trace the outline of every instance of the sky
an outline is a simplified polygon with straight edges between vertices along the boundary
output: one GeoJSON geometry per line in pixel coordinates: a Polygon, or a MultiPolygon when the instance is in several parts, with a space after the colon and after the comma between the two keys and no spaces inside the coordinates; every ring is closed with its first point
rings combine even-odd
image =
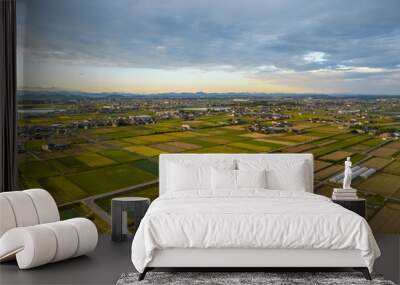
{"type": "Polygon", "coordinates": [[[160,93],[167,92],[250,92],[384,94],[400,95],[400,1],[396,0],[196,0],[17,0],[17,52],[18,88],[37,89],[76,90],[90,92],[160,93]]]}

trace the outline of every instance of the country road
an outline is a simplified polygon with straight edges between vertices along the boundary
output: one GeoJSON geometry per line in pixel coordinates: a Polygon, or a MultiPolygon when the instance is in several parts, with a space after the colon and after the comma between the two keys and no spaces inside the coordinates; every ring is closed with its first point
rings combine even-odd
{"type": "Polygon", "coordinates": [[[94,202],[94,200],[86,200],[82,202],[82,203],[88,207],[95,213],[103,220],[109,225],[111,225],[111,216],[94,202]]]}
{"type": "Polygon", "coordinates": [[[147,182],[123,188],[118,189],[113,191],[87,197],[77,200],[72,201],[67,203],[59,204],[58,207],[66,206],[78,203],[83,203],[108,224],[111,225],[111,218],[109,214],[100,207],[94,202],[97,198],[98,199],[119,194],[121,194],[137,189],[148,186],[154,185],[158,183],[158,179],[154,180],[152,180],[147,182]]]}

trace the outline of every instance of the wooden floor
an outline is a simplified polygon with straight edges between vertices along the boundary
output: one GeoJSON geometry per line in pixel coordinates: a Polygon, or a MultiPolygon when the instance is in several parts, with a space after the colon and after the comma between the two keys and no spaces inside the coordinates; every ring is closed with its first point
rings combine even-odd
{"type": "MultiPolygon", "coordinates": [[[[99,239],[99,243],[96,250],[87,256],[80,257],[28,270],[19,270],[15,262],[4,263],[0,265],[0,285],[26,284],[80,284],[115,284],[119,277],[122,273],[135,271],[131,262],[130,255],[131,240],[119,243],[111,242],[110,236],[102,235],[99,239]]],[[[385,278],[393,281],[398,284],[400,283],[400,235],[375,235],[382,252],[382,257],[377,260],[375,266],[375,272],[383,274],[385,278]]]]}

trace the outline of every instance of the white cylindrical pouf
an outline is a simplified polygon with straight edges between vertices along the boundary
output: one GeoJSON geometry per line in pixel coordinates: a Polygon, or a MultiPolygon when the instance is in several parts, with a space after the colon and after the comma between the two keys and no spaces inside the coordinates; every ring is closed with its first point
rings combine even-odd
{"type": "Polygon", "coordinates": [[[59,212],[56,203],[51,195],[46,191],[42,189],[29,189],[22,192],[29,195],[33,202],[36,209],[37,215],[38,215],[39,223],[40,224],[55,222],[60,220],[59,212]]]}
{"type": "Polygon", "coordinates": [[[90,220],[83,218],[77,218],[64,221],[25,227],[19,227],[8,230],[0,239],[0,260],[8,260],[15,256],[20,269],[27,269],[54,262],[86,254],[94,250],[96,247],[98,239],[98,234],[95,225],[90,220]]]}
{"type": "Polygon", "coordinates": [[[61,222],[57,222],[45,224],[41,225],[50,229],[55,233],[57,244],[57,248],[56,253],[54,257],[51,262],[55,262],[73,257],[78,249],[78,234],[73,226],[69,223],[63,221],[61,222]]]}
{"type": "Polygon", "coordinates": [[[6,232],[11,229],[16,227],[16,222],[13,210],[10,203],[7,198],[3,197],[1,193],[0,194],[0,238],[6,232]]]}
{"type": "Polygon", "coordinates": [[[49,229],[40,225],[36,225],[38,226],[27,227],[20,230],[25,230],[26,235],[25,243],[25,247],[23,251],[17,253],[16,257],[19,268],[26,269],[39,266],[48,263],[52,261],[56,253],[57,248],[57,244],[56,237],[53,232],[49,229]]]}
{"type": "Polygon", "coordinates": [[[22,191],[13,191],[9,192],[4,192],[0,194],[9,201],[14,213],[17,227],[22,227],[36,225],[39,223],[37,214],[36,209],[30,196],[22,191]]]}
{"type": "Polygon", "coordinates": [[[52,230],[41,225],[25,227],[11,229],[3,235],[1,239],[0,253],[5,255],[10,254],[16,254],[17,263],[20,269],[27,269],[49,263],[52,261],[56,253],[57,245],[56,237],[52,230]]]}
{"type": "Polygon", "coordinates": [[[92,251],[96,248],[98,240],[98,234],[97,229],[93,222],[85,218],[75,218],[63,221],[72,225],[76,230],[78,234],[78,248],[74,256],[74,257],[82,255],[92,251]]]}

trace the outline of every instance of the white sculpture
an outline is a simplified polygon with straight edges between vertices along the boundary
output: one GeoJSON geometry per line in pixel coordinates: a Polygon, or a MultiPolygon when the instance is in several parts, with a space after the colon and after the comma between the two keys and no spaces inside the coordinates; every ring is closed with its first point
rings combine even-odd
{"type": "Polygon", "coordinates": [[[350,161],[350,157],[347,157],[347,159],[345,162],[345,167],[343,183],[343,189],[353,189],[351,188],[352,172],[352,168],[351,170],[352,162],[350,161]]]}

